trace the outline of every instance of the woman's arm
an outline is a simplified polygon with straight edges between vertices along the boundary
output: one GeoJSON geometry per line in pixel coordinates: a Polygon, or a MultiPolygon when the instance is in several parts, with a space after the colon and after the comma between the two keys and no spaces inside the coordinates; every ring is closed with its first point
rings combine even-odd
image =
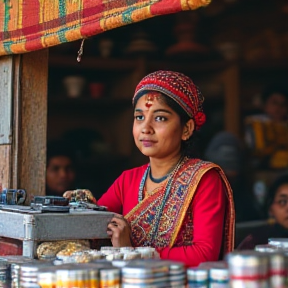
{"type": "Polygon", "coordinates": [[[202,178],[197,189],[196,193],[192,202],[193,228],[193,244],[190,246],[186,246],[170,248],[165,248],[159,251],[161,259],[166,259],[184,262],[188,266],[198,266],[201,262],[212,261],[216,261],[218,260],[222,244],[223,233],[226,204],[225,186],[216,170],[209,170],[202,178]]]}
{"type": "Polygon", "coordinates": [[[97,204],[101,206],[106,206],[108,211],[114,212],[120,214],[122,214],[123,206],[122,196],[121,189],[121,185],[123,174],[121,174],[110,187],[101,197],[98,201],[97,199],[97,204]]]}

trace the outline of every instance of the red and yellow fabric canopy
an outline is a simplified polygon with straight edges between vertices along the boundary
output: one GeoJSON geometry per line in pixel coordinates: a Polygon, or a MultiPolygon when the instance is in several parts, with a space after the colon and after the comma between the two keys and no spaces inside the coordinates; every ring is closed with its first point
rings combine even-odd
{"type": "Polygon", "coordinates": [[[2,0],[0,4],[0,55],[15,54],[28,52],[92,36],[111,29],[160,15],[175,13],[180,11],[196,9],[209,4],[212,0],[2,0]]]}

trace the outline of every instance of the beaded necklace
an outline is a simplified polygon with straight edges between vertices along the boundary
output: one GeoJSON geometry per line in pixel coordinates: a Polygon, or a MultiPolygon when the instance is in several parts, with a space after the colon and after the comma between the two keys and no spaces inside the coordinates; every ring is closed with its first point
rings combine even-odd
{"type": "MultiPolygon", "coordinates": [[[[186,159],[186,157],[181,157],[173,170],[170,174],[167,182],[165,187],[163,200],[159,208],[157,208],[155,216],[156,220],[156,222],[153,228],[151,233],[152,237],[151,242],[153,242],[155,237],[156,237],[156,233],[155,233],[158,229],[160,221],[160,218],[162,218],[158,216],[161,215],[164,208],[164,206],[169,195],[173,180],[173,176],[177,173],[182,164],[186,159]]],[[[146,180],[149,172],[151,168],[150,169],[150,164],[149,164],[145,171],[140,183],[138,195],[138,202],[140,203],[143,199],[143,193],[146,180]]]]}
{"type": "Polygon", "coordinates": [[[158,184],[162,182],[166,179],[167,179],[167,178],[171,172],[170,170],[167,174],[160,178],[155,178],[153,177],[151,171],[151,167],[149,170],[149,177],[151,180],[153,182],[158,184]]]}

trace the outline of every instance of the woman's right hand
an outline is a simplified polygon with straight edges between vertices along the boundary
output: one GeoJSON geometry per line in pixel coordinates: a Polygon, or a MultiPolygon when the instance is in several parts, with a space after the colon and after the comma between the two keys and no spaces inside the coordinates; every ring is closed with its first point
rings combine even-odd
{"type": "Polygon", "coordinates": [[[67,199],[71,200],[72,196],[71,196],[74,191],[75,190],[69,190],[65,192],[64,191],[63,197],[65,198],[69,198],[67,199]]]}
{"type": "Polygon", "coordinates": [[[63,195],[63,197],[68,198],[71,202],[71,199],[75,199],[77,201],[82,201],[97,204],[97,202],[93,195],[91,191],[87,189],[78,189],[74,190],[70,190],[66,191],[63,195]]]}

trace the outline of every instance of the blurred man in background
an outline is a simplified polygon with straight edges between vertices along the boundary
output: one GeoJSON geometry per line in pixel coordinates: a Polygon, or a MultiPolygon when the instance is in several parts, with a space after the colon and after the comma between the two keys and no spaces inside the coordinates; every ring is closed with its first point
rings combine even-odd
{"type": "Polygon", "coordinates": [[[74,157],[72,151],[70,151],[69,146],[63,142],[59,141],[49,143],[47,147],[47,156],[46,179],[46,195],[53,196],[62,196],[65,191],[72,189],[74,189],[76,175],[75,170],[75,164],[74,157]]]}

